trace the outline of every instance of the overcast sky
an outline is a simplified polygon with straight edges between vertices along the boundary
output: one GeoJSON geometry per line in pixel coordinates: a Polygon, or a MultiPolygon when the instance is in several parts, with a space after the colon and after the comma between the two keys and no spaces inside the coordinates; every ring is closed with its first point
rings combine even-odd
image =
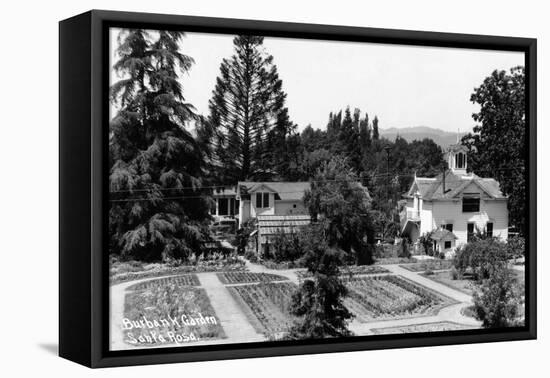
{"type": "MultiPolygon", "coordinates": [[[[292,121],[298,124],[300,130],[309,124],[316,128],[325,128],[329,112],[349,107],[369,112],[370,120],[377,114],[381,128],[397,127],[428,126],[454,132],[471,130],[474,124],[470,114],[478,110],[469,100],[472,91],[495,69],[505,69],[524,64],[524,53],[425,47],[417,47],[364,43],[323,41],[265,37],[264,44],[267,52],[273,55],[287,98],[287,104],[292,121]]],[[[208,105],[222,59],[233,55],[232,35],[196,33],[187,33],[181,44],[182,52],[192,57],[196,62],[187,75],[181,77],[186,101],[192,103],[200,114],[208,114],[208,105]]],[[[115,60],[116,37],[118,33],[115,28],[111,34],[111,55],[115,60]]]]}

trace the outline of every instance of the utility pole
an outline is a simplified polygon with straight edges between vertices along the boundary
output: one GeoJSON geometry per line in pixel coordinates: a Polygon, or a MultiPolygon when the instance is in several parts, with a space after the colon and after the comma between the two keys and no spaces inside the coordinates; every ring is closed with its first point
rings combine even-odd
{"type": "MultiPolygon", "coordinates": [[[[386,202],[389,203],[389,189],[390,169],[390,153],[391,147],[387,146],[383,148],[386,152],[387,156],[387,163],[386,184],[386,202]]],[[[387,211],[388,219],[391,219],[391,206],[392,205],[388,206],[387,211]]],[[[384,228],[383,235],[384,240],[386,236],[385,234],[386,230],[386,225],[384,228]]]]}
{"type": "Polygon", "coordinates": [[[384,149],[387,155],[387,164],[386,183],[386,199],[388,202],[389,198],[389,184],[390,172],[389,174],[390,168],[390,153],[391,147],[387,146],[383,148],[384,149]]]}

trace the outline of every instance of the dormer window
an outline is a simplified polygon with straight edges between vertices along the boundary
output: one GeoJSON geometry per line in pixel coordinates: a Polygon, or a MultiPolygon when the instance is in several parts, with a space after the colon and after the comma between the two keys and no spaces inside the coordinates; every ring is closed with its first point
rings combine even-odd
{"type": "Polygon", "coordinates": [[[462,212],[466,213],[471,212],[479,212],[480,210],[480,200],[479,196],[473,195],[469,196],[465,195],[462,200],[462,212]]]}

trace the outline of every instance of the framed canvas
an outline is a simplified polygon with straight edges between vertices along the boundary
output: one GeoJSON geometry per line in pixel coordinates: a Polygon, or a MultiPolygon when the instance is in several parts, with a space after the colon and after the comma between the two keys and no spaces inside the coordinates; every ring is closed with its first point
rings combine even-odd
{"type": "Polygon", "coordinates": [[[60,22],[60,268],[59,355],[90,367],[99,367],[535,339],[536,335],[536,39],[103,11],[94,10],[60,22]]]}

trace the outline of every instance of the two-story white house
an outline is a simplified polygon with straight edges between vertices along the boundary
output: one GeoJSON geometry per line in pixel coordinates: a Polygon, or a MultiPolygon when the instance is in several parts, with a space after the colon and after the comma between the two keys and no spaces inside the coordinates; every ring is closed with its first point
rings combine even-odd
{"type": "Polygon", "coordinates": [[[421,235],[433,232],[431,236],[436,251],[451,254],[460,245],[466,243],[480,229],[488,234],[506,241],[508,237],[508,220],[507,197],[503,195],[499,188],[499,184],[494,178],[482,178],[472,173],[467,173],[467,150],[464,146],[456,144],[449,147],[446,153],[449,170],[433,178],[415,177],[410,189],[403,197],[407,199],[406,210],[402,217],[402,233],[409,236],[414,244],[421,235]]]}

